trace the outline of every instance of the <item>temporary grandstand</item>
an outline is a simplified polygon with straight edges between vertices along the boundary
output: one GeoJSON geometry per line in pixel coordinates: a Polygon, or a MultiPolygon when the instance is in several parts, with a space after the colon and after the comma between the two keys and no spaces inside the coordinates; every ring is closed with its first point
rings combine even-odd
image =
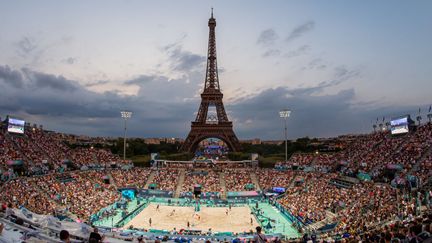
{"type": "Polygon", "coordinates": [[[107,150],[85,147],[73,149],[66,145],[75,136],[45,130],[39,127],[27,126],[23,135],[8,133],[3,123],[0,130],[1,170],[1,192],[3,236],[9,239],[24,238],[58,242],[61,229],[67,229],[75,242],[87,241],[93,225],[111,242],[128,241],[142,237],[152,240],[165,238],[172,241],[179,238],[199,240],[217,240],[252,239],[255,226],[260,225],[268,238],[296,239],[304,235],[335,239],[342,238],[365,239],[381,232],[395,231],[394,226],[403,227],[430,224],[432,151],[432,123],[424,124],[407,134],[396,136],[387,131],[358,135],[339,143],[345,143],[345,148],[338,152],[306,153],[296,153],[286,162],[278,162],[274,168],[261,168],[248,162],[233,162],[204,161],[162,162],[158,166],[137,168],[107,150]]]}

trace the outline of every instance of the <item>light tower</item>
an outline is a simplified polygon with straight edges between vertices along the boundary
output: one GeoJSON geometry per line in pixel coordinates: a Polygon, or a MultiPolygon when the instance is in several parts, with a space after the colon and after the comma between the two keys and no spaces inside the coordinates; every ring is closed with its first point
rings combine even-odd
{"type": "Polygon", "coordinates": [[[290,115],[291,111],[287,109],[282,109],[284,110],[279,111],[280,118],[284,118],[285,122],[284,133],[285,131],[285,163],[287,163],[287,119],[290,115]]]}
{"type": "Polygon", "coordinates": [[[121,111],[121,116],[124,120],[124,143],[123,156],[123,160],[125,163],[126,153],[126,139],[127,123],[127,119],[131,118],[132,114],[132,112],[130,111],[121,111]]]}

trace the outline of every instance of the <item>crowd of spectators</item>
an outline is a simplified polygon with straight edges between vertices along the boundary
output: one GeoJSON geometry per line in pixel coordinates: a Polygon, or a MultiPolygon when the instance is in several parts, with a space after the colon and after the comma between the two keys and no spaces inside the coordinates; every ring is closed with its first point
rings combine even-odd
{"type": "Polygon", "coordinates": [[[397,221],[388,225],[387,225],[370,230],[360,235],[353,234],[352,238],[353,238],[359,241],[361,240],[364,242],[430,242],[432,235],[432,214],[430,213],[420,216],[411,218],[401,221],[397,221]]]}
{"type": "MultiPolygon", "coordinates": [[[[304,167],[311,166],[320,171],[335,171],[341,163],[347,172],[354,173],[359,171],[369,173],[372,177],[377,177],[381,175],[388,165],[394,165],[401,166],[406,172],[410,172],[413,168],[429,151],[432,146],[432,124],[428,123],[417,127],[416,130],[407,134],[397,136],[391,135],[390,131],[382,131],[364,135],[356,135],[347,143],[346,148],[341,151],[332,153],[323,153],[319,152],[313,153],[296,153],[291,156],[287,163],[283,162],[277,163],[277,166],[291,166],[296,165],[304,167]]],[[[425,163],[420,163],[421,167],[425,167],[425,163]]]]}
{"type": "Polygon", "coordinates": [[[287,162],[288,163],[283,162],[279,162],[275,165],[277,166],[288,165],[292,165],[307,166],[311,164],[314,158],[314,154],[310,153],[296,153],[292,155],[287,162]]]}
{"type": "Polygon", "coordinates": [[[132,168],[134,169],[124,170],[113,170],[111,171],[111,175],[117,187],[122,188],[130,187],[143,188],[146,184],[149,176],[152,171],[150,168],[132,168]]]}
{"type": "MultiPolygon", "coordinates": [[[[359,234],[359,229],[364,232],[378,224],[401,216],[410,217],[416,213],[415,199],[401,199],[396,190],[385,184],[362,182],[348,188],[336,186],[329,182],[340,175],[334,171],[336,165],[342,163],[352,171],[363,171],[377,176],[390,164],[398,164],[403,166],[402,175],[406,175],[411,171],[420,178],[421,184],[425,185],[432,176],[432,124],[426,124],[417,128],[415,132],[401,136],[391,136],[388,131],[356,136],[343,151],[332,153],[295,153],[288,162],[289,165],[312,166],[318,169],[313,172],[280,171],[271,169],[223,168],[204,168],[205,173],[197,173],[190,168],[190,164],[181,169],[186,169],[185,181],[182,186],[182,192],[192,191],[195,184],[201,184],[203,192],[221,192],[219,173],[223,173],[227,191],[243,191],[251,188],[246,185],[254,185],[250,173],[256,173],[260,188],[284,187],[288,189],[285,195],[277,201],[292,214],[306,223],[311,223],[326,220],[337,222],[336,232],[348,232],[352,235],[359,234]],[[329,219],[329,212],[335,213],[334,218],[329,219]]],[[[151,169],[147,168],[134,168],[129,170],[77,171],[62,173],[51,173],[40,176],[15,178],[1,185],[1,201],[14,206],[22,205],[37,213],[50,214],[59,207],[66,208],[81,219],[87,219],[93,214],[119,200],[120,196],[113,185],[104,182],[109,177],[119,187],[133,186],[141,189],[148,183],[153,183],[161,190],[176,191],[181,170],[176,168],[151,169]],[[154,172],[153,180],[149,182],[149,175],[154,172]]],[[[69,159],[79,167],[92,164],[109,164],[119,162],[120,158],[107,150],[90,147],[69,148],[64,142],[61,134],[48,132],[38,129],[32,129],[20,136],[5,134],[0,128],[0,167],[3,172],[8,170],[7,160],[23,160],[25,166],[44,166],[47,161],[56,168],[62,165],[62,160],[69,159]]],[[[420,234],[418,227],[425,223],[424,219],[404,227],[396,225],[357,236],[366,239],[377,237],[381,239],[405,237],[413,232],[420,234]]],[[[184,166],[179,163],[178,167],[184,166]]]]}
{"type": "Polygon", "coordinates": [[[175,191],[178,183],[178,178],[180,173],[179,170],[173,169],[158,169],[160,170],[156,170],[152,183],[156,184],[157,188],[157,189],[169,191],[175,191]]]}
{"type": "Polygon", "coordinates": [[[1,153],[0,160],[0,167],[3,171],[7,171],[8,166],[7,163],[10,160],[22,160],[24,159],[21,154],[19,150],[17,150],[11,142],[7,140],[6,135],[3,131],[4,130],[0,129],[0,155],[1,153]]]}
{"type": "Polygon", "coordinates": [[[226,169],[224,170],[223,171],[225,176],[226,188],[227,191],[243,191],[247,190],[246,185],[253,184],[253,183],[250,176],[251,170],[245,169],[226,169]]]}
{"type": "Polygon", "coordinates": [[[64,180],[64,174],[62,178],[57,174],[52,174],[38,177],[34,177],[36,185],[42,190],[38,193],[44,194],[41,192],[47,193],[53,202],[54,201],[58,204],[66,207],[80,219],[87,220],[90,216],[106,206],[110,205],[121,197],[112,185],[104,184],[103,177],[106,172],[90,171],[84,172],[68,173],[68,180],[64,180]]]}
{"type": "Polygon", "coordinates": [[[34,166],[42,166],[44,161],[46,161],[49,159],[48,157],[41,148],[38,144],[33,142],[26,137],[24,136],[10,136],[11,140],[17,145],[19,150],[25,157],[24,159],[28,159],[31,165],[34,166]]]}
{"type": "Polygon", "coordinates": [[[30,140],[28,140],[38,145],[38,147],[43,149],[43,150],[48,156],[48,161],[52,163],[56,167],[61,166],[62,161],[69,157],[68,154],[70,150],[62,141],[62,137],[60,133],[50,132],[43,131],[42,129],[38,129],[34,129],[26,130],[25,133],[30,140]]]}
{"type": "Polygon", "coordinates": [[[268,189],[272,189],[274,187],[281,187],[288,188],[292,182],[294,178],[294,172],[290,170],[286,171],[280,171],[272,169],[259,169],[255,172],[259,180],[259,183],[262,190],[268,189]]]}
{"type": "MultiPolygon", "coordinates": [[[[31,178],[22,177],[10,181],[1,188],[1,192],[0,201],[10,204],[14,207],[23,206],[36,213],[43,214],[52,214],[56,206],[55,202],[50,199],[47,194],[42,193],[37,185],[39,182],[44,180],[39,177],[35,177],[31,178]]],[[[44,184],[48,187],[50,185],[44,184]]]]}
{"type": "Polygon", "coordinates": [[[323,174],[311,173],[300,173],[295,180],[302,181],[302,183],[296,186],[295,190],[294,190],[289,193],[279,201],[290,213],[301,218],[302,222],[311,222],[323,220],[326,216],[325,211],[331,208],[332,205],[335,200],[344,195],[343,193],[333,195],[338,189],[334,186],[329,184],[330,179],[338,177],[337,175],[328,173],[323,174]]]}
{"type": "MultiPolygon", "coordinates": [[[[365,182],[365,183],[354,186],[346,191],[348,196],[342,200],[344,206],[338,214],[339,216],[338,220],[340,222],[337,227],[337,231],[347,232],[351,232],[351,233],[357,229],[362,229],[370,227],[375,224],[389,220],[395,219],[398,213],[396,192],[387,185],[381,185],[365,182]]],[[[412,213],[412,207],[409,211],[408,208],[404,212],[412,213]]]]}
{"type": "Polygon", "coordinates": [[[390,162],[404,165],[404,167],[410,169],[421,159],[423,155],[428,155],[424,153],[430,152],[428,151],[432,146],[432,124],[428,124],[418,127],[417,131],[411,136],[409,140],[402,145],[399,152],[394,154],[390,162]]]}
{"type": "Polygon", "coordinates": [[[182,191],[185,192],[189,192],[194,190],[194,185],[198,184],[201,185],[201,191],[204,192],[221,192],[222,189],[220,185],[219,174],[213,170],[191,170],[186,172],[185,179],[182,187],[182,191]]]}
{"type": "Polygon", "coordinates": [[[421,162],[418,169],[415,173],[415,175],[416,175],[420,178],[421,184],[426,185],[424,184],[430,183],[432,186],[432,148],[429,152],[429,154],[425,156],[423,160],[421,162]]]}
{"type": "Polygon", "coordinates": [[[24,134],[15,134],[7,133],[3,126],[0,130],[0,151],[2,156],[0,156],[0,169],[5,172],[11,167],[6,163],[9,161],[23,161],[23,169],[31,173],[37,170],[41,170],[45,171],[52,170],[56,170],[63,166],[65,161],[69,161],[77,167],[88,165],[101,165],[103,166],[121,162],[119,156],[113,154],[109,151],[104,149],[96,148],[88,144],[71,148],[65,144],[74,136],[44,130],[40,128],[32,127],[26,127],[24,134]]]}

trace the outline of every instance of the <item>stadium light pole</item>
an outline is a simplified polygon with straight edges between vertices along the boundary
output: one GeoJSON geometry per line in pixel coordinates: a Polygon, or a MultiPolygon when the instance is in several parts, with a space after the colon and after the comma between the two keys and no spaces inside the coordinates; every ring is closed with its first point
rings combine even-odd
{"type": "Polygon", "coordinates": [[[391,123],[390,122],[386,122],[385,125],[388,131],[389,129],[390,131],[390,127],[391,123]]]}
{"type": "Polygon", "coordinates": [[[421,124],[422,116],[419,114],[416,118],[418,122],[419,127],[421,124]]]}
{"type": "Polygon", "coordinates": [[[287,119],[290,115],[291,111],[287,109],[282,109],[284,110],[279,111],[280,118],[284,118],[285,122],[285,129],[284,127],[285,135],[285,163],[287,163],[287,119]]]}
{"type": "Polygon", "coordinates": [[[121,116],[124,120],[124,143],[123,160],[125,163],[126,147],[126,139],[127,123],[127,119],[131,118],[132,114],[132,112],[130,111],[121,111],[121,116]]]}

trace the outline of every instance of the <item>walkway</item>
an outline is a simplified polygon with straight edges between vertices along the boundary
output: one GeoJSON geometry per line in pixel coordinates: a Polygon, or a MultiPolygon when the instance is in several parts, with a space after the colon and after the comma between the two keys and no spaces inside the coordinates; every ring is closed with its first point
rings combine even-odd
{"type": "Polygon", "coordinates": [[[219,177],[220,184],[222,191],[221,199],[222,197],[222,199],[226,199],[226,187],[225,174],[222,172],[220,172],[219,177]]]}
{"type": "Polygon", "coordinates": [[[174,198],[178,198],[180,195],[183,185],[183,184],[185,180],[186,170],[184,169],[180,169],[180,172],[178,181],[176,190],[174,194],[174,198]]]}
{"type": "Polygon", "coordinates": [[[144,187],[144,189],[148,189],[150,185],[150,183],[151,185],[153,181],[155,176],[156,176],[156,171],[153,170],[150,174],[144,187]]]}
{"type": "Polygon", "coordinates": [[[261,191],[261,188],[259,184],[259,181],[255,172],[253,171],[251,172],[250,173],[250,177],[252,182],[255,186],[255,190],[260,191],[261,191]]]}

